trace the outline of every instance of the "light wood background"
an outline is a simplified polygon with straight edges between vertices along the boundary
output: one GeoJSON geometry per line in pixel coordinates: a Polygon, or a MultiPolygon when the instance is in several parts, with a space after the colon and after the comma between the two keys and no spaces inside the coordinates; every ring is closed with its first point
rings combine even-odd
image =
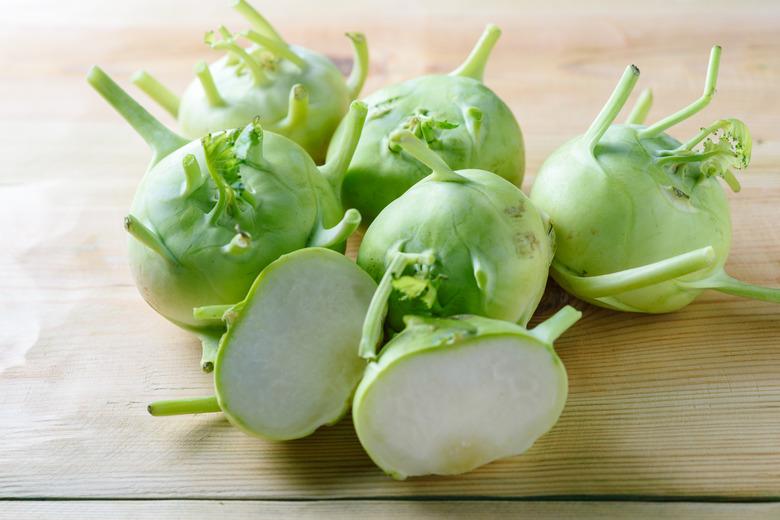
{"type": "MultiPolygon", "coordinates": [[[[237,29],[243,25],[226,1],[138,0],[121,2],[4,0],[0,20],[0,501],[0,518],[120,518],[209,517],[227,513],[237,518],[430,516],[442,518],[524,514],[537,518],[779,518],[778,503],[741,503],[780,500],[780,307],[711,293],[681,312],[660,317],[620,314],[583,305],[584,319],[556,344],[570,375],[570,398],[559,424],[524,456],[498,462],[460,477],[392,481],[374,467],[359,445],[348,419],[301,441],[279,444],[246,437],[217,415],[161,419],[149,417],[144,407],[150,400],[210,393],[210,376],[199,372],[197,342],[156,316],[138,296],[125,262],[122,219],[149,158],[145,145],[83,81],[88,67],[97,62],[128,88],[131,72],[145,66],[177,91],[187,85],[195,60],[214,56],[201,42],[203,32],[222,23],[237,29]],[[429,501],[444,498],[472,499],[466,502],[429,501]]],[[[514,109],[526,136],[528,163],[526,190],[543,159],[558,145],[587,127],[628,62],[641,67],[640,87],[653,86],[656,99],[651,121],[698,97],[711,44],[724,45],[717,99],[703,114],[673,130],[681,138],[719,117],[739,117],[749,125],[755,138],[753,165],[740,176],[744,191],[732,196],[734,246],[728,266],[733,276],[780,287],[780,4],[770,1],[603,2],[586,8],[583,2],[489,0],[274,2],[256,0],[259,6],[289,40],[325,52],[348,70],[351,52],[344,31],[361,30],[367,34],[373,58],[366,92],[423,73],[449,71],[460,62],[487,22],[496,22],[505,30],[487,70],[486,81],[514,109]]],[[[551,289],[539,311],[542,316],[567,301],[566,295],[551,289]]]]}

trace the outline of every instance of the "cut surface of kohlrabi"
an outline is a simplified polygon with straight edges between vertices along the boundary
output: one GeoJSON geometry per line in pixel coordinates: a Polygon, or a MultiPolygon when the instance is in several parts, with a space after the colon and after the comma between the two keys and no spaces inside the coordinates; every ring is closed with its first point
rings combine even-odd
{"type": "Polygon", "coordinates": [[[452,319],[407,317],[407,328],[387,344],[376,362],[370,363],[356,392],[353,404],[353,420],[361,443],[377,465],[395,479],[429,474],[452,475],[469,471],[494,460],[522,453],[555,424],[563,409],[567,395],[567,377],[565,368],[553,349],[552,342],[582,315],[571,307],[566,307],[545,322],[531,330],[506,322],[473,316],[460,316],[452,319]]]}
{"type": "Polygon", "coordinates": [[[149,409],[153,415],[223,411],[231,423],[250,434],[273,440],[287,440],[306,436],[321,426],[336,423],[348,409],[350,398],[364,371],[365,361],[357,355],[362,322],[376,286],[372,279],[350,260],[338,253],[322,248],[306,248],[286,255],[269,265],[256,280],[244,301],[236,305],[207,307],[195,310],[200,319],[225,319],[229,328],[221,340],[214,371],[215,397],[191,400],[165,401],[152,404],[149,409]]]}

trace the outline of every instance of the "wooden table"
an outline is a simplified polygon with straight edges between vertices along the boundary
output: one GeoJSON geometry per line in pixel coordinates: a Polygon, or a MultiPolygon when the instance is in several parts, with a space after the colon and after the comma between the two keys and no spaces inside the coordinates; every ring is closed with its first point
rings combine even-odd
{"type": "MultiPolygon", "coordinates": [[[[143,65],[178,91],[190,80],[193,62],[214,56],[201,42],[203,32],[222,23],[238,28],[243,24],[225,2],[5,0],[0,19],[0,498],[0,518],[211,518],[346,517],[527,515],[534,518],[780,518],[780,457],[780,307],[709,292],[683,311],[662,317],[621,314],[574,303],[585,311],[582,321],[556,344],[570,374],[570,399],[558,425],[525,454],[456,478],[427,478],[396,482],[385,477],[363,453],[348,419],[298,442],[272,443],[246,437],[218,415],[157,419],[145,413],[149,400],[209,393],[212,379],[199,371],[197,342],[156,315],[139,297],[126,266],[122,220],[149,157],[144,144],[83,80],[89,65],[99,63],[127,87],[130,74],[143,65]]],[[[563,141],[584,130],[604,102],[626,64],[634,62],[644,71],[639,86],[653,86],[656,100],[650,119],[664,115],[699,96],[710,45],[724,45],[718,94],[710,109],[673,131],[682,138],[718,117],[740,117],[754,134],[753,165],[740,176],[743,192],[731,195],[735,236],[728,267],[733,276],[780,287],[780,3],[709,0],[661,8],[662,3],[609,0],[587,9],[572,1],[452,0],[379,2],[290,0],[258,3],[289,40],[326,52],[347,69],[351,58],[345,30],[365,30],[372,49],[371,75],[365,91],[420,74],[446,71],[456,66],[489,20],[505,29],[486,73],[486,81],[515,111],[526,135],[528,164],[526,190],[543,159],[563,141]]],[[[568,300],[560,291],[550,291],[541,310],[543,315],[568,300]]]]}

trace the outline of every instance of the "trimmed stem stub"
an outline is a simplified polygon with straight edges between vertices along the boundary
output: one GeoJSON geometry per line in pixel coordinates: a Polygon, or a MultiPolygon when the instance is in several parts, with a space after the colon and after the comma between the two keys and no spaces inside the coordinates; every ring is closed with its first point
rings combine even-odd
{"type": "Polygon", "coordinates": [[[407,130],[400,130],[393,133],[390,137],[390,142],[401,147],[407,153],[422,163],[432,169],[432,180],[443,182],[466,182],[466,179],[451,169],[439,155],[428,147],[423,141],[419,139],[411,132],[407,130]]]}
{"type": "Polygon", "coordinates": [[[392,284],[393,280],[401,276],[408,267],[415,264],[426,265],[432,265],[435,261],[435,256],[432,252],[416,253],[407,253],[398,251],[393,254],[392,258],[383,275],[371,301],[364,321],[359,349],[359,355],[363,358],[371,360],[377,358],[377,349],[381,341],[384,321],[388,310],[389,298],[393,289],[392,284]]]}
{"type": "Polygon", "coordinates": [[[153,416],[160,416],[183,415],[205,413],[214,413],[222,411],[215,395],[210,397],[192,398],[173,400],[165,400],[153,402],[147,406],[148,413],[153,416]]]}
{"type": "Polygon", "coordinates": [[[550,346],[568,329],[581,318],[582,313],[572,307],[567,305],[543,322],[530,331],[532,335],[544,343],[550,346]]]}
{"type": "Polygon", "coordinates": [[[742,297],[774,303],[780,303],[780,288],[771,288],[745,283],[730,276],[722,269],[715,272],[710,276],[702,280],[691,282],[678,282],[678,286],[689,289],[712,289],[724,293],[742,297]]]}
{"type": "Polygon", "coordinates": [[[195,64],[194,71],[203,89],[210,106],[215,107],[225,106],[226,103],[220,94],[207,63],[202,61],[195,64]]]}
{"type": "Polygon", "coordinates": [[[145,246],[166,260],[176,265],[179,265],[179,261],[168,248],[164,243],[158,234],[144,225],[133,215],[127,215],[124,220],[124,227],[128,233],[145,246]]]}
{"type": "Polygon", "coordinates": [[[367,105],[361,101],[353,101],[343,123],[344,129],[338,141],[331,144],[326,163],[319,167],[320,172],[328,181],[337,197],[340,197],[343,180],[356,149],[360,138],[368,110],[367,105]]]}
{"type": "Polygon", "coordinates": [[[485,68],[491,52],[495,44],[501,35],[501,31],[496,25],[488,24],[480,38],[465,61],[456,69],[449,74],[455,76],[468,77],[482,82],[485,68]]]}
{"type": "Polygon", "coordinates": [[[308,244],[309,247],[319,247],[330,248],[346,241],[353,232],[359,227],[361,220],[361,216],[358,210],[350,208],[345,213],[340,222],[331,228],[326,228],[320,224],[317,227],[311,237],[308,244]]]}
{"type": "Polygon", "coordinates": [[[715,93],[721,53],[721,47],[716,44],[711,50],[703,94],[699,99],[677,112],[661,120],[638,133],[640,139],[645,139],[654,137],[675,125],[689,118],[703,109],[709,104],[715,93]]]}
{"type": "Polygon", "coordinates": [[[647,88],[641,92],[634,106],[626,120],[626,124],[643,124],[653,103],[653,96],[651,88],[647,88]]]}
{"type": "Polygon", "coordinates": [[[174,117],[178,117],[178,113],[180,102],[179,97],[145,70],[138,71],[132,76],[131,81],[140,89],[156,102],[174,117]]]}
{"type": "Polygon", "coordinates": [[[350,98],[354,100],[358,97],[364,85],[367,76],[369,65],[369,52],[365,34],[358,32],[349,32],[345,35],[351,40],[353,47],[353,65],[350,74],[346,80],[347,87],[350,94],[350,98]]]}
{"type": "Polygon", "coordinates": [[[140,105],[120,87],[99,67],[93,66],[87,74],[87,81],[136,131],[147,143],[153,151],[153,157],[150,167],[156,164],[167,155],[187,144],[189,141],[173,132],[162,124],[140,105]]]}
{"type": "Polygon", "coordinates": [[[638,68],[634,65],[629,65],[625,70],[619,82],[606,103],[583,137],[588,149],[592,152],[595,147],[601,138],[613,122],[625,104],[638,79],[640,72],[638,68]]]}
{"type": "Polygon", "coordinates": [[[715,251],[710,245],[699,249],[646,265],[604,275],[588,276],[580,276],[576,275],[555,261],[553,261],[553,268],[556,275],[560,277],[562,282],[574,293],[584,295],[592,299],[611,296],[632,290],[639,289],[670,280],[710,267],[716,260],[715,251]]]}

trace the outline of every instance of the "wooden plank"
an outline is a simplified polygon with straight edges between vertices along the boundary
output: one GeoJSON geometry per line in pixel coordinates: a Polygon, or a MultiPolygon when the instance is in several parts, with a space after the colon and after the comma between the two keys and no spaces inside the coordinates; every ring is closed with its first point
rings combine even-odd
{"type": "Polygon", "coordinates": [[[351,519],[377,520],[403,518],[462,518],[477,519],[512,518],[532,518],[536,520],[615,520],[629,518],[633,520],[655,520],[661,518],[671,518],[691,520],[732,520],[737,518],[755,520],[776,520],[780,514],[780,504],[688,503],[611,502],[455,501],[312,501],[293,502],[273,501],[152,500],[134,501],[102,501],[29,501],[0,503],[0,519],[17,520],[43,520],[94,519],[131,520],[180,518],[208,520],[228,515],[233,520],[256,520],[286,518],[306,520],[351,519]]]}
{"type": "MultiPolygon", "coordinates": [[[[0,21],[0,45],[25,52],[0,54],[0,153],[5,163],[0,175],[0,497],[252,498],[615,495],[739,497],[780,497],[780,307],[710,293],[682,312],[666,316],[631,316],[583,306],[585,319],[559,342],[558,349],[570,375],[571,397],[560,423],[525,456],[502,461],[458,478],[428,478],[399,483],[385,478],[363,453],[348,420],[301,441],[279,444],[247,438],[218,416],[153,419],[144,410],[149,400],[209,393],[211,379],[198,371],[195,341],[156,316],[139,298],[126,268],[121,220],[149,157],[143,145],[82,81],[88,66],[98,61],[125,83],[134,69],[144,65],[180,89],[188,82],[193,61],[206,56],[198,34],[223,19],[238,27],[238,19],[219,4],[190,9],[184,1],[92,2],[9,2],[0,21]]],[[[359,26],[369,34],[374,62],[367,90],[424,72],[449,70],[458,63],[485,21],[499,21],[505,31],[487,73],[487,81],[513,108],[527,134],[529,178],[554,147],[587,127],[627,62],[636,61],[643,69],[642,85],[653,85],[658,102],[650,117],[666,114],[698,95],[713,34],[725,48],[718,97],[706,114],[682,125],[676,135],[685,136],[715,117],[739,116],[750,125],[755,138],[753,166],[742,176],[743,192],[731,196],[735,234],[729,269],[736,276],[758,283],[780,286],[780,109],[775,90],[780,81],[780,4],[754,3],[735,12],[730,2],[690,2],[675,7],[674,16],[650,3],[632,5],[612,0],[597,10],[561,2],[520,4],[506,0],[485,0],[477,9],[460,2],[405,3],[403,8],[341,1],[322,13],[299,0],[266,6],[290,40],[324,50],[342,63],[349,63],[349,50],[340,33],[359,26]]],[[[549,313],[569,299],[552,288],[540,313],[549,313]]]]}

